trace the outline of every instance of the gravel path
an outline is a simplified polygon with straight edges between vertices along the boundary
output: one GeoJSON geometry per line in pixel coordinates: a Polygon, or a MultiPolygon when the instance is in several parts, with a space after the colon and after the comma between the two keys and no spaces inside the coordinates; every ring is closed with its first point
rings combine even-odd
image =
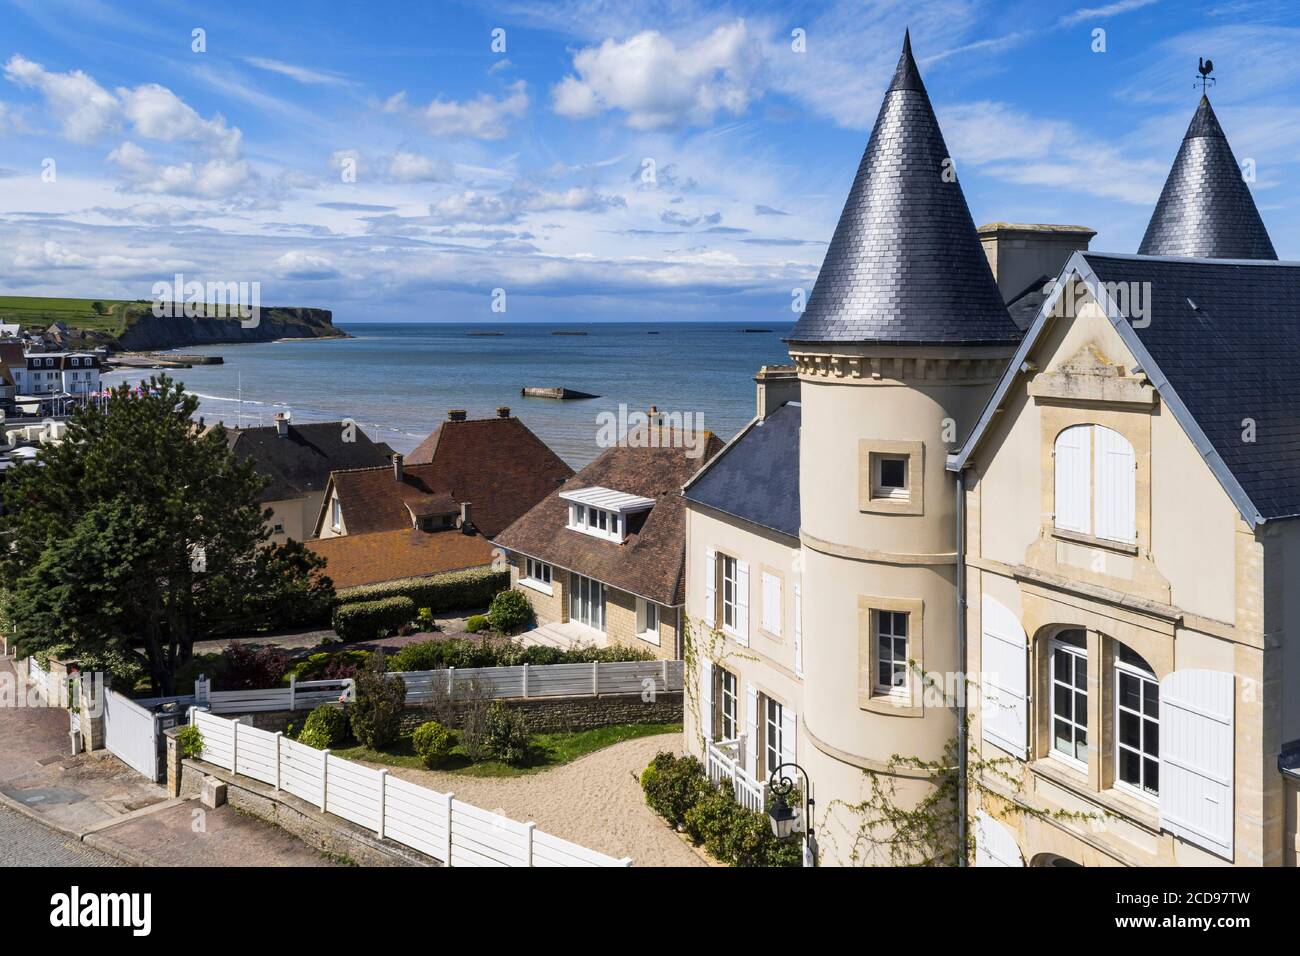
{"type": "Polygon", "coordinates": [[[616,857],[631,857],[636,866],[706,866],[690,847],[647,807],[637,778],[658,751],[682,751],[682,735],[678,733],[640,738],[612,745],[566,765],[514,778],[481,778],[443,772],[388,767],[389,773],[442,792],[452,791],[457,798],[520,821],[534,821],[541,830],[616,857]]]}

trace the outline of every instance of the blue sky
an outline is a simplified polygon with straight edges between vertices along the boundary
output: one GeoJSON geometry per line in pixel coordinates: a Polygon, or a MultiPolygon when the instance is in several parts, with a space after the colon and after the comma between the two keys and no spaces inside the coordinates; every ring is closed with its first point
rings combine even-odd
{"type": "Polygon", "coordinates": [[[976,223],[994,220],[1079,223],[1099,230],[1093,249],[1134,252],[1198,97],[1193,82],[1198,55],[1213,57],[1219,82],[1210,95],[1238,158],[1256,161],[1255,198],[1281,257],[1300,260],[1300,205],[1294,185],[1300,157],[1300,16],[1289,2],[1143,0],[731,3],[655,0],[560,2],[173,3],[96,0],[0,0],[0,288],[9,293],[147,298],[153,283],[179,272],[204,281],[259,281],[263,303],[332,307],[339,321],[412,320],[790,319],[791,289],[811,287],[908,27],[976,223]],[[506,316],[491,312],[492,289],[506,290],[506,316]],[[1093,52],[1095,30],[1104,30],[1105,52],[1093,52]]]}

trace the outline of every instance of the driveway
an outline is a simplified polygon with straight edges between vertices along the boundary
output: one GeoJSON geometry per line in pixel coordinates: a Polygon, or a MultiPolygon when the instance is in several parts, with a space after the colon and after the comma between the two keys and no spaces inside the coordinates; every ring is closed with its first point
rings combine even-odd
{"type": "Polygon", "coordinates": [[[646,805],[638,777],[658,751],[680,752],[684,746],[681,733],[640,738],[616,744],[562,766],[516,778],[478,778],[443,772],[384,767],[393,775],[442,792],[453,792],[458,799],[521,821],[531,821],[546,832],[618,858],[631,857],[636,866],[707,866],[699,856],[646,805]]]}

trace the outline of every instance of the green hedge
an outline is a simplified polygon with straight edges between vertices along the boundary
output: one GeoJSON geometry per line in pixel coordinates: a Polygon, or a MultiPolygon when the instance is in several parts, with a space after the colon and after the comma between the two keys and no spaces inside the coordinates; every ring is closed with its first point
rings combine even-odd
{"type": "Polygon", "coordinates": [[[429,608],[433,612],[488,606],[497,593],[510,587],[510,574],[508,568],[499,569],[483,567],[420,578],[411,578],[344,589],[337,594],[340,606],[395,597],[409,598],[417,609],[429,608]]]}
{"type": "Polygon", "coordinates": [[[416,616],[416,606],[410,597],[395,596],[376,600],[362,601],[340,605],[334,609],[332,627],[343,642],[351,642],[378,639],[386,636],[403,625],[410,623],[416,616]]]}
{"type": "Polygon", "coordinates": [[[547,646],[522,647],[516,644],[466,638],[449,638],[406,645],[386,659],[389,672],[435,670],[449,667],[468,668],[529,665],[534,666],[567,663],[610,663],[628,661],[651,661],[656,659],[653,654],[639,649],[614,646],[600,648],[588,647],[565,650],[547,646]]]}

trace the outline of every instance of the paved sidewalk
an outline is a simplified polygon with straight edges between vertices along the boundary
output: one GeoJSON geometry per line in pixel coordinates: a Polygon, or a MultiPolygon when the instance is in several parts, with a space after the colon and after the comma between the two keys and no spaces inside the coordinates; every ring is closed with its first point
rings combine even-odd
{"type": "MultiPolygon", "coordinates": [[[[13,832],[15,866],[30,858],[32,865],[104,865],[93,848],[132,865],[199,866],[307,866],[334,865],[329,859],[280,828],[227,807],[207,811],[195,800],[169,799],[166,789],[147,780],[105,750],[71,756],[67,710],[43,707],[0,707],[0,850],[0,865],[9,862],[4,847],[13,832]],[[24,817],[30,827],[13,821],[24,817]]],[[[0,658],[0,681],[17,680],[11,660],[0,658]]]]}

